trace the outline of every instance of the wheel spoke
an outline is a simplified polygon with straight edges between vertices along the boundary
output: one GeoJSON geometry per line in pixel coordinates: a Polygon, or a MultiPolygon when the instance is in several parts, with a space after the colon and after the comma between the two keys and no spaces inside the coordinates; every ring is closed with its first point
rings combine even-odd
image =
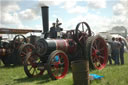
{"type": "Polygon", "coordinates": [[[88,29],[86,29],[85,33],[87,33],[88,29]]]}
{"type": "Polygon", "coordinates": [[[97,49],[97,45],[95,41],[94,42],[93,47],[94,45],[95,49],[97,49]]]}
{"type": "Polygon", "coordinates": [[[97,50],[96,49],[93,45],[92,48],[93,50],[97,50]]]}
{"type": "Polygon", "coordinates": [[[36,68],[35,67],[36,76],[38,73],[36,68]]]}
{"type": "Polygon", "coordinates": [[[99,50],[100,52],[104,50],[104,46],[103,48],[100,48],[99,50]]]}
{"type": "Polygon", "coordinates": [[[26,54],[26,53],[22,51],[21,55],[25,56],[26,54]]]}
{"type": "Polygon", "coordinates": [[[104,60],[104,57],[103,56],[99,56],[100,59],[104,60]]]}
{"type": "Polygon", "coordinates": [[[96,66],[99,66],[97,67],[101,66],[101,63],[99,59],[97,57],[96,60],[97,58],[96,66]]]}
{"type": "Polygon", "coordinates": [[[27,47],[25,48],[26,52],[29,52],[29,48],[27,47]]]}
{"type": "Polygon", "coordinates": [[[84,33],[84,24],[82,22],[82,29],[84,33]]]}
{"type": "Polygon", "coordinates": [[[93,63],[94,62],[98,61],[97,60],[96,56],[92,56],[93,63]]]}
{"type": "Polygon", "coordinates": [[[81,41],[83,37],[82,35],[79,39],[79,41],[81,41]]]}
{"type": "Polygon", "coordinates": [[[33,67],[31,66],[29,69],[29,73],[31,71],[33,67]]]}
{"type": "Polygon", "coordinates": [[[32,69],[34,69],[32,73],[33,76],[35,72],[35,68],[32,69]]]}

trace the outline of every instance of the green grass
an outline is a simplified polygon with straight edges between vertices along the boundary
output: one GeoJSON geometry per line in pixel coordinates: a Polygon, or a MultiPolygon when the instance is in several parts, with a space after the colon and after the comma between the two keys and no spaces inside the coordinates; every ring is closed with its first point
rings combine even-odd
{"type": "MultiPolygon", "coordinates": [[[[73,85],[72,74],[71,72],[68,73],[65,78],[64,78],[60,80],[51,80],[47,74],[46,72],[46,74],[41,76],[42,77],[32,78],[28,78],[25,74],[22,66],[18,67],[6,67],[0,66],[0,85],[73,85]]],[[[92,73],[93,73],[104,76],[104,78],[100,80],[93,80],[91,83],[91,85],[128,85],[128,54],[125,54],[125,65],[108,65],[102,70],[94,70],[89,72],[92,73]]]]}

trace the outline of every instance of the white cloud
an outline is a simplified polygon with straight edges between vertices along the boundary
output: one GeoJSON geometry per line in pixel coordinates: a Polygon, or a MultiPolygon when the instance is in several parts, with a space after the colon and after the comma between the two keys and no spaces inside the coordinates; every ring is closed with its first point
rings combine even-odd
{"type": "Polygon", "coordinates": [[[27,9],[23,11],[22,10],[19,14],[19,17],[24,20],[29,20],[38,19],[39,17],[36,12],[32,9],[27,9]]]}
{"type": "Polygon", "coordinates": [[[9,0],[1,0],[0,6],[1,4],[0,8],[1,6],[1,11],[4,12],[14,12],[18,10],[20,10],[20,8],[17,4],[17,2],[21,1],[19,0],[13,0],[15,1],[9,0]]]}
{"type": "Polygon", "coordinates": [[[88,4],[89,7],[94,9],[101,8],[106,8],[106,0],[85,0],[88,4]]]}
{"type": "Polygon", "coordinates": [[[120,3],[116,4],[114,7],[113,5],[113,10],[115,15],[124,15],[126,12],[124,5],[120,3]]]}
{"type": "Polygon", "coordinates": [[[128,0],[120,0],[117,4],[113,6],[113,11],[114,15],[112,19],[112,24],[116,26],[125,26],[128,30],[128,0]]]}
{"type": "Polygon", "coordinates": [[[69,0],[71,1],[67,0],[46,0],[48,1],[44,0],[39,0],[39,6],[46,6],[44,5],[52,6],[56,6],[60,5],[60,8],[64,8],[65,9],[70,13],[83,13],[87,12],[88,8],[87,10],[87,7],[79,6],[77,6],[77,2],[79,1],[83,1],[81,0],[69,0]],[[83,10],[83,11],[82,12],[82,10],[83,10]]]}
{"type": "Polygon", "coordinates": [[[113,10],[115,15],[121,15],[128,16],[128,0],[120,0],[120,2],[119,2],[115,5],[113,6],[113,10]]]}
{"type": "Polygon", "coordinates": [[[17,6],[17,2],[21,1],[19,0],[14,1],[16,0],[13,1],[9,0],[2,0],[1,3],[1,8],[0,12],[1,14],[0,19],[0,23],[5,26],[11,25],[15,25],[13,24],[17,25],[15,26],[22,25],[21,21],[19,20],[18,13],[16,11],[20,10],[20,8],[18,4],[17,6]]]}
{"type": "Polygon", "coordinates": [[[88,8],[87,7],[77,6],[75,7],[74,7],[68,10],[69,13],[87,13],[88,12],[88,8]]]}
{"type": "Polygon", "coordinates": [[[1,23],[4,24],[21,24],[21,23],[17,14],[17,13],[10,14],[5,12],[6,13],[2,13],[1,18],[1,23]]]}
{"type": "Polygon", "coordinates": [[[69,9],[76,6],[77,0],[71,1],[67,0],[62,3],[64,3],[62,7],[62,8],[69,9]]]}

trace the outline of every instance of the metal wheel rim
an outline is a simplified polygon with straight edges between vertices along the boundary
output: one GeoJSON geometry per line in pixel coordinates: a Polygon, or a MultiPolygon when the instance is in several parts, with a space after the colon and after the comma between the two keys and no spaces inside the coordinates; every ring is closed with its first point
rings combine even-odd
{"type": "Polygon", "coordinates": [[[96,39],[92,41],[91,48],[91,61],[96,69],[100,70],[104,68],[106,66],[107,62],[108,55],[107,50],[107,48],[105,42],[101,37],[97,37],[96,39]]]}
{"type": "MultiPolygon", "coordinates": [[[[59,55],[60,56],[58,57],[62,56],[60,57],[64,59],[64,63],[63,61],[64,65],[63,72],[61,72],[61,75],[57,76],[59,75],[55,75],[55,71],[56,72],[58,71],[56,70],[55,70],[54,74],[52,70],[53,68],[51,67],[52,77],[53,76],[57,79],[62,79],[66,74],[68,70],[68,60],[66,55],[62,53],[58,53],[53,56],[51,61],[54,60],[55,57],[59,55]]],[[[54,67],[55,68],[57,68],[58,70],[58,66],[60,65],[60,61],[63,59],[59,60],[58,62],[54,62],[54,67]]],[[[53,63],[51,62],[50,61],[51,66],[52,66],[53,63]]],[[[59,59],[60,59],[61,58],[59,58],[59,59]]],[[[61,61],[61,63],[62,63],[62,62],[61,61]]],[[[60,70],[60,67],[59,69],[60,70]]]]}

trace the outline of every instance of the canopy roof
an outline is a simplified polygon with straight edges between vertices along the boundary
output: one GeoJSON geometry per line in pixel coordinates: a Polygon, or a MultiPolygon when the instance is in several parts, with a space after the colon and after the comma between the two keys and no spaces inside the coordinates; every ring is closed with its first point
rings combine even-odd
{"type": "Polygon", "coordinates": [[[26,29],[19,29],[7,28],[0,28],[0,34],[25,34],[31,32],[42,32],[42,30],[38,30],[26,29]]]}

